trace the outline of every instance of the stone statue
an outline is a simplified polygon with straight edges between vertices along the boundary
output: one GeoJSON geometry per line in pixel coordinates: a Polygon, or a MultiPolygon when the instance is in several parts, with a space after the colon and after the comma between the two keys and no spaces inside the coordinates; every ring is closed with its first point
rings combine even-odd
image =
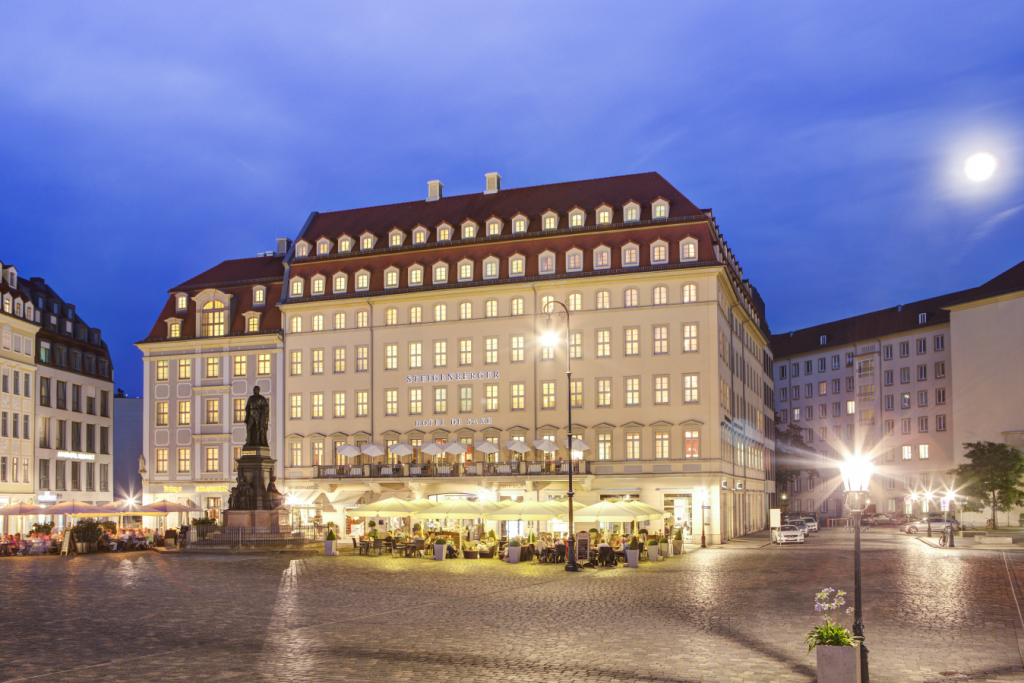
{"type": "Polygon", "coordinates": [[[140,455],[138,462],[138,472],[141,476],[146,474],[146,463],[144,455],[140,455]]]}
{"type": "Polygon", "coordinates": [[[260,395],[260,388],[255,386],[252,394],[247,401],[245,409],[246,439],[245,448],[251,448],[268,447],[267,433],[269,425],[270,409],[268,400],[260,395]]]}
{"type": "Polygon", "coordinates": [[[236,482],[236,486],[231,489],[229,496],[229,510],[251,510],[254,506],[254,491],[241,472],[239,472],[236,482]]]}
{"type": "Polygon", "coordinates": [[[266,498],[268,502],[269,509],[275,509],[284,504],[284,496],[279,491],[276,486],[276,476],[271,473],[269,480],[270,482],[267,488],[267,494],[266,498]]]}

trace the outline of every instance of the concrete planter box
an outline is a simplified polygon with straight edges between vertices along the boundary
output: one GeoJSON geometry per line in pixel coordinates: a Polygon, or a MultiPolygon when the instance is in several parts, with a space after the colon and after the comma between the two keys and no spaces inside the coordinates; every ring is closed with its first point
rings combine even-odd
{"type": "Polygon", "coordinates": [[[819,683],[860,683],[861,679],[860,652],[860,647],[827,646],[819,645],[814,648],[817,659],[817,679],[819,683]]]}
{"type": "Polygon", "coordinates": [[[652,546],[648,546],[647,549],[648,555],[648,559],[652,562],[657,562],[659,555],[659,547],[656,545],[652,546]]]}
{"type": "Polygon", "coordinates": [[[509,547],[507,550],[507,562],[515,564],[519,562],[521,547],[509,547]]]}
{"type": "Polygon", "coordinates": [[[447,544],[435,544],[434,547],[434,559],[442,562],[445,558],[447,544]]]}
{"type": "Polygon", "coordinates": [[[639,559],[640,550],[631,550],[627,549],[625,552],[627,562],[627,566],[631,568],[637,568],[639,559]]]}
{"type": "Polygon", "coordinates": [[[336,554],[337,541],[324,540],[325,556],[332,556],[336,554]]]}
{"type": "Polygon", "coordinates": [[[670,552],[669,546],[667,542],[659,543],[659,553],[660,557],[665,558],[669,557],[671,553],[670,552]]]}
{"type": "Polygon", "coordinates": [[[675,555],[684,554],[683,544],[683,540],[673,540],[673,551],[675,555]]]}
{"type": "Polygon", "coordinates": [[[81,542],[76,542],[77,550],[78,554],[84,554],[88,552],[88,548],[89,544],[81,542]]]}

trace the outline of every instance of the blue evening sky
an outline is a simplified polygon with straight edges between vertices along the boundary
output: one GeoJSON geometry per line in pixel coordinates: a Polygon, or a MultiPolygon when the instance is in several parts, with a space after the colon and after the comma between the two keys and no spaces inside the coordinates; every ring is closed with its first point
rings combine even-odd
{"type": "Polygon", "coordinates": [[[428,180],[441,178],[447,195],[483,191],[484,173],[497,170],[511,187],[657,170],[700,207],[712,207],[745,272],[766,299],[768,323],[776,333],[979,284],[1023,259],[1024,4],[1009,2],[592,2],[425,2],[3,3],[0,14],[0,260],[49,281],[112,346],[118,386],[141,396],[141,355],[131,344],[147,335],[171,287],[218,262],[272,249],[277,236],[294,236],[311,210],[325,211],[423,198],[428,180]],[[986,150],[1001,161],[991,182],[974,184],[961,173],[965,157],[986,150]]]}

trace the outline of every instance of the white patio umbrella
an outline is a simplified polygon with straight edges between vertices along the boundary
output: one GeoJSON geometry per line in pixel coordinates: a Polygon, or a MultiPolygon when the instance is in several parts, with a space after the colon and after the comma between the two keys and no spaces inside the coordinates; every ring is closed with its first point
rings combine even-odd
{"type": "Polygon", "coordinates": [[[350,445],[345,445],[338,448],[337,453],[342,456],[348,458],[357,456],[361,454],[360,448],[350,445]]]}
{"type": "Polygon", "coordinates": [[[510,440],[505,442],[505,446],[510,450],[520,453],[526,453],[530,451],[531,447],[523,441],[515,440],[510,440]]]}
{"type": "MultiPolygon", "coordinates": [[[[554,508],[560,511],[560,514],[567,514],[568,510],[568,498],[563,499],[546,501],[544,504],[554,508]]],[[[585,507],[585,505],[576,501],[573,501],[573,508],[574,512],[585,507]]]]}
{"type": "Polygon", "coordinates": [[[532,442],[534,447],[539,450],[546,452],[552,452],[557,451],[558,448],[556,443],[550,439],[544,438],[532,442]]]}
{"type": "MultiPolygon", "coordinates": [[[[576,451],[583,451],[590,450],[589,446],[586,442],[581,439],[573,437],[572,442],[572,446],[571,450],[576,451]]],[[[568,440],[563,440],[563,445],[567,448],[569,444],[568,440]]]]}
{"type": "Polygon", "coordinates": [[[452,520],[482,518],[486,514],[482,506],[465,498],[447,500],[430,508],[414,513],[410,516],[417,519],[435,519],[452,520]]]}
{"type": "Polygon", "coordinates": [[[500,510],[487,514],[485,518],[492,521],[549,521],[560,517],[561,511],[545,504],[533,501],[527,501],[507,506],[500,510]]]}
{"type": "Polygon", "coordinates": [[[383,456],[386,452],[383,448],[375,444],[370,443],[365,445],[361,449],[362,453],[371,457],[376,457],[383,456]]]}
{"type": "Polygon", "coordinates": [[[488,441],[479,441],[474,443],[474,449],[480,453],[491,454],[499,452],[500,450],[499,446],[488,441]]]}
{"type": "Polygon", "coordinates": [[[95,516],[117,516],[116,512],[107,508],[93,505],[79,501],[69,500],[45,508],[42,514],[47,515],[95,516]]]}
{"type": "Polygon", "coordinates": [[[424,508],[415,501],[410,501],[393,497],[374,502],[348,511],[348,516],[365,518],[372,517],[406,517],[424,508]]]}
{"type": "Polygon", "coordinates": [[[390,447],[391,453],[399,457],[404,456],[410,455],[414,453],[414,449],[407,444],[401,443],[396,443],[390,447]]]}
{"type": "Polygon", "coordinates": [[[662,519],[665,515],[664,511],[660,511],[652,506],[636,501],[618,501],[616,504],[637,511],[638,519],[649,520],[653,520],[662,519]]]}
{"type": "Polygon", "coordinates": [[[163,527],[167,528],[167,515],[174,513],[186,513],[195,511],[195,508],[179,504],[164,500],[160,500],[145,506],[151,510],[161,512],[164,517],[163,527]]]}
{"type": "Polygon", "coordinates": [[[46,508],[24,503],[15,503],[0,509],[0,516],[22,516],[41,515],[46,514],[46,508]]]}
{"type": "Polygon", "coordinates": [[[463,444],[458,442],[444,443],[443,450],[445,453],[457,455],[462,454],[467,452],[468,448],[463,444]]]}
{"type": "Polygon", "coordinates": [[[441,445],[434,442],[432,442],[421,448],[421,452],[432,456],[437,455],[443,452],[443,448],[441,445]]]}
{"type": "MultiPolygon", "coordinates": [[[[574,512],[574,522],[633,522],[642,515],[639,511],[616,502],[604,501],[588,506],[574,512]]],[[[561,516],[567,519],[567,512],[561,516]]]]}

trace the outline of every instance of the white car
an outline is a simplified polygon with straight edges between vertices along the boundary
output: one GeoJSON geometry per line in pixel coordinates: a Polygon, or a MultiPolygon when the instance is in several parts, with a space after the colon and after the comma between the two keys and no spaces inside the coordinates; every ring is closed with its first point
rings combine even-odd
{"type": "Polygon", "coordinates": [[[804,532],[800,530],[795,526],[791,525],[784,525],[780,527],[772,529],[772,540],[777,543],[781,544],[788,543],[805,543],[805,537],[804,532]]]}
{"type": "Polygon", "coordinates": [[[819,528],[817,520],[811,517],[805,517],[800,520],[804,522],[808,532],[818,532],[819,528]]]}

